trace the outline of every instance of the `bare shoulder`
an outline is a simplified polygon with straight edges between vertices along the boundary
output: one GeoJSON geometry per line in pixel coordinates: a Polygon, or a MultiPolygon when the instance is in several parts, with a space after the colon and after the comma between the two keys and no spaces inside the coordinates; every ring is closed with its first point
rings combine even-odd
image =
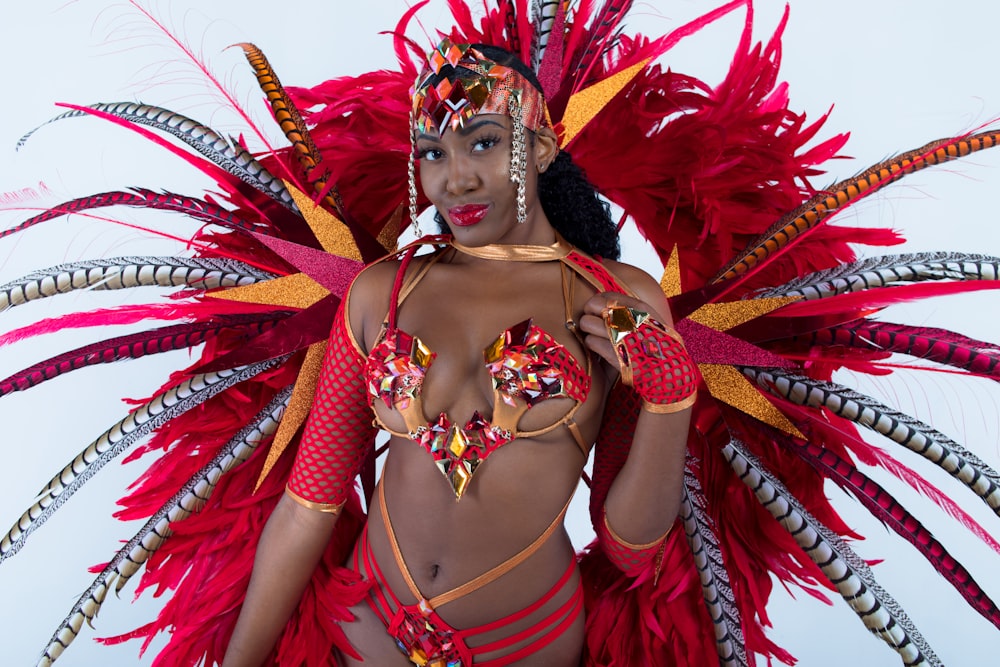
{"type": "Polygon", "coordinates": [[[655,279],[643,270],[635,266],[621,262],[612,260],[605,259],[601,261],[605,268],[629,288],[636,292],[652,290],[656,292],[660,292],[659,284],[655,279]]]}
{"type": "Polygon", "coordinates": [[[603,265],[628,289],[640,299],[645,302],[669,324],[672,320],[667,301],[659,282],[642,269],[629,264],[611,260],[604,260],[603,265]]]}
{"type": "Polygon", "coordinates": [[[399,260],[385,260],[366,266],[356,277],[348,290],[348,320],[355,339],[367,350],[377,334],[387,314],[394,281],[400,266],[399,260]]]}

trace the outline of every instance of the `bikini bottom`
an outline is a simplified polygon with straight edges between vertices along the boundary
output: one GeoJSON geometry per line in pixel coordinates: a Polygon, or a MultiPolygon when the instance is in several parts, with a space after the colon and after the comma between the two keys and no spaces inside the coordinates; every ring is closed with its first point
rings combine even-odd
{"type": "Polygon", "coordinates": [[[380,503],[384,522],[397,565],[417,603],[404,606],[388,585],[371,549],[366,526],[355,554],[355,569],[360,572],[363,557],[365,568],[378,583],[367,598],[369,606],[380,619],[399,648],[415,665],[433,667],[504,667],[526,657],[550,644],[569,628],[581,613],[583,605],[582,587],[578,586],[566,602],[531,626],[502,639],[473,647],[469,647],[466,640],[516,622],[539,610],[570,583],[576,561],[571,561],[564,574],[546,594],[524,609],[486,624],[464,629],[452,628],[436,611],[437,607],[464,596],[499,578],[525,560],[542,546],[560,524],[565,508],[540,537],[518,554],[467,583],[428,600],[419,592],[403,559],[387,512],[382,485],[379,484],[380,503]],[[475,661],[476,656],[505,649],[525,641],[529,643],[506,655],[485,661],[475,661]]]}

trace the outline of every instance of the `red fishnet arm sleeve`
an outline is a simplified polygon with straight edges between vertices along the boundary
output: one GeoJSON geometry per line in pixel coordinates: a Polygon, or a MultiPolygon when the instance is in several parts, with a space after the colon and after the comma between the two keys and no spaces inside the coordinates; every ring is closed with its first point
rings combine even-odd
{"type": "Polygon", "coordinates": [[[636,577],[652,567],[654,580],[658,575],[664,547],[669,533],[649,544],[632,544],[619,537],[608,522],[605,513],[605,502],[611,486],[627,460],[631,447],[639,414],[644,402],[642,397],[630,387],[617,383],[608,398],[596,443],[591,492],[590,509],[592,523],[602,550],[612,564],[627,576],[636,577]]]}
{"type": "Polygon", "coordinates": [[[348,498],[355,478],[371,448],[377,430],[373,424],[373,417],[367,398],[364,374],[365,358],[352,337],[347,319],[345,298],[336,315],[323,364],[312,409],[306,424],[286,491],[295,500],[311,509],[337,513],[348,498]]]}

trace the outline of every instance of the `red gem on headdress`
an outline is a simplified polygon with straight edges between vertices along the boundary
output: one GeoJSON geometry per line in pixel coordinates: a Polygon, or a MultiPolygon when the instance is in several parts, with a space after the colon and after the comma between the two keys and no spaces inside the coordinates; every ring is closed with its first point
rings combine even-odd
{"type": "Polygon", "coordinates": [[[457,67],[459,62],[466,53],[468,49],[468,45],[457,45],[445,39],[432,51],[428,55],[428,65],[433,72],[439,73],[445,64],[449,64],[453,67],[457,67]]]}
{"type": "Polygon", "coordinates": [[[448,62],[455,68],[458,64],[458,63],[468,50],[468,45],[462,45],[450,44],[450,45],[445,56],[448,62]]]}
{"type": "Polygon", "coordinates": [[[454,84],[445,78],[441,80],[438,84],[431,89],[435,92],[439,100],[444,100],[449,98],[453,91],[454,84]]]}
{"type": "Polygon", "coordinates": [[[493,63],[491,68],[485,72],[485,76],[496,79],[502,79],[508,75],[512,70],[508,67],[494,63],[493,63]]]}

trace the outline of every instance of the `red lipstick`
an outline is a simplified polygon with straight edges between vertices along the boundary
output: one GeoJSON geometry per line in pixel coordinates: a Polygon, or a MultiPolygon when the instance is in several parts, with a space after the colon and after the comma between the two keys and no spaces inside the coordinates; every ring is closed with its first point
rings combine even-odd
{"type": "Polygon", "coordinates": [[[456,225],[463,227],[475,225],[483,219],[489,210],[490,206],[486,204],[471,204],[467,205],[457,206],[448,209],[448,215],[451,222],[456,225]]]}

